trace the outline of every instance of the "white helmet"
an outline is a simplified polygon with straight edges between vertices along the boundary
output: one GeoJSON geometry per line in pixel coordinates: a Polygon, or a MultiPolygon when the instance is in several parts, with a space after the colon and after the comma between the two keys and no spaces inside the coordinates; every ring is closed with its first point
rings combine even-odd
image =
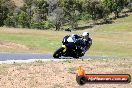
{"type": "Polygon", "coordinates": [[[89,36],[89,33],[87,32],[83,32],[82,36],[89,36]]]}
{"type": "Polygon", "coordinates": [[[75,34],[71,34],[71,37],[74,38],[75,36],[75,34]]]}

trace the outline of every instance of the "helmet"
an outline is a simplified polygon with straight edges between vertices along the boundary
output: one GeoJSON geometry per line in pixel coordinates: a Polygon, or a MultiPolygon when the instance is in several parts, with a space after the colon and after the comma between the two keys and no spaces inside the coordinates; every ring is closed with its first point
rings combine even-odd
{"type": "Polygon", "coordinates": [[[83,32],[82,36],[89,36],[89,33],[87,32],[83,32]]]}
{"type": "Polygon", "coordinates": [[[75,34],[73,34],[72,33],[71,38],[75,39],[75,34]]]}
{"type": "Polygon", "coordinates": [[[75,34],[71,34],[71,37],[75,37],[75,34]]]}
{"type": "Polygon", "coordinates": [[[85,38],[87,41],[89,37],[89,33],[87,32],[83,32],[82,36],[84,40],[85,38]]]}

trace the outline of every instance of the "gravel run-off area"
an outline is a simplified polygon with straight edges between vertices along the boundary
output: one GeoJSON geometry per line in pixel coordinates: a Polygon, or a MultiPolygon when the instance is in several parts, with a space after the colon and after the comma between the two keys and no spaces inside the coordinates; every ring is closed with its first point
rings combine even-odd
{"type": "Polygon", "coordinates": [[[106,83],[90,84],[88,83],[82,86],[78,85],[76,81],[76,72],[78,67],[81,66],[85,69],[87,74],[128,74],[132,75],[132,59],[127,59],[123,58],[125,59],[84,59],[83,61],[81,60],[74,60],[56,61],[47,61],[37,60],[33,62],[25,63],[12,63],[8,64],[6,63],[0,64],[0,88],[131,88],[132,86],[132,82],[125,84],[117,83],[119,84],[110,84],[106,83]]]}

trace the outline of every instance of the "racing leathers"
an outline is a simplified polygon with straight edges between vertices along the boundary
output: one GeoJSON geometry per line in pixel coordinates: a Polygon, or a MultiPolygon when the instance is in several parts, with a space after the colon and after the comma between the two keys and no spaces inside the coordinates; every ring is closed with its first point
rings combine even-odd
{"type": "MultiPolygon", "coordinates": [[[[76,50],[78,52],[78,54],[81,54],[83,56],[85,53],[90,47],[92,45],[92,39],[91,38],[88,38],[87,40],[82,38],[80,35],[74,34],[74,35],[69,35],[69,36],[68,35],[65,41],[67,41],[67,45],[71,47],[71,49],[73,49],[76,50]]],[[[64,41],[64,40],[63,41],[64,41]]]]}

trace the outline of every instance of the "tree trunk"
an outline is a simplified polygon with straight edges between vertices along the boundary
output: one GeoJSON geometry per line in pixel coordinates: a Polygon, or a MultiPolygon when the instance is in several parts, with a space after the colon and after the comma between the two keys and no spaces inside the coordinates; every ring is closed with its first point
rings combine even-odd
{"type": "Polygon", "coordinates": [[[116,13],[117,18],[119,18],[119,12],[116,13]]]}
{"type": "Polygon", "coordinates": [[[115,16],[115,20],[117,18],[119,18],[119,12],[115,11],[117,12],[114,12],[115,16]]]}
{"type": "Polygon", "coordinates": [[[60,29],[60,22],[57,22],[55,26],[56,26],[56,31],[59,31],[60,29]]]}

